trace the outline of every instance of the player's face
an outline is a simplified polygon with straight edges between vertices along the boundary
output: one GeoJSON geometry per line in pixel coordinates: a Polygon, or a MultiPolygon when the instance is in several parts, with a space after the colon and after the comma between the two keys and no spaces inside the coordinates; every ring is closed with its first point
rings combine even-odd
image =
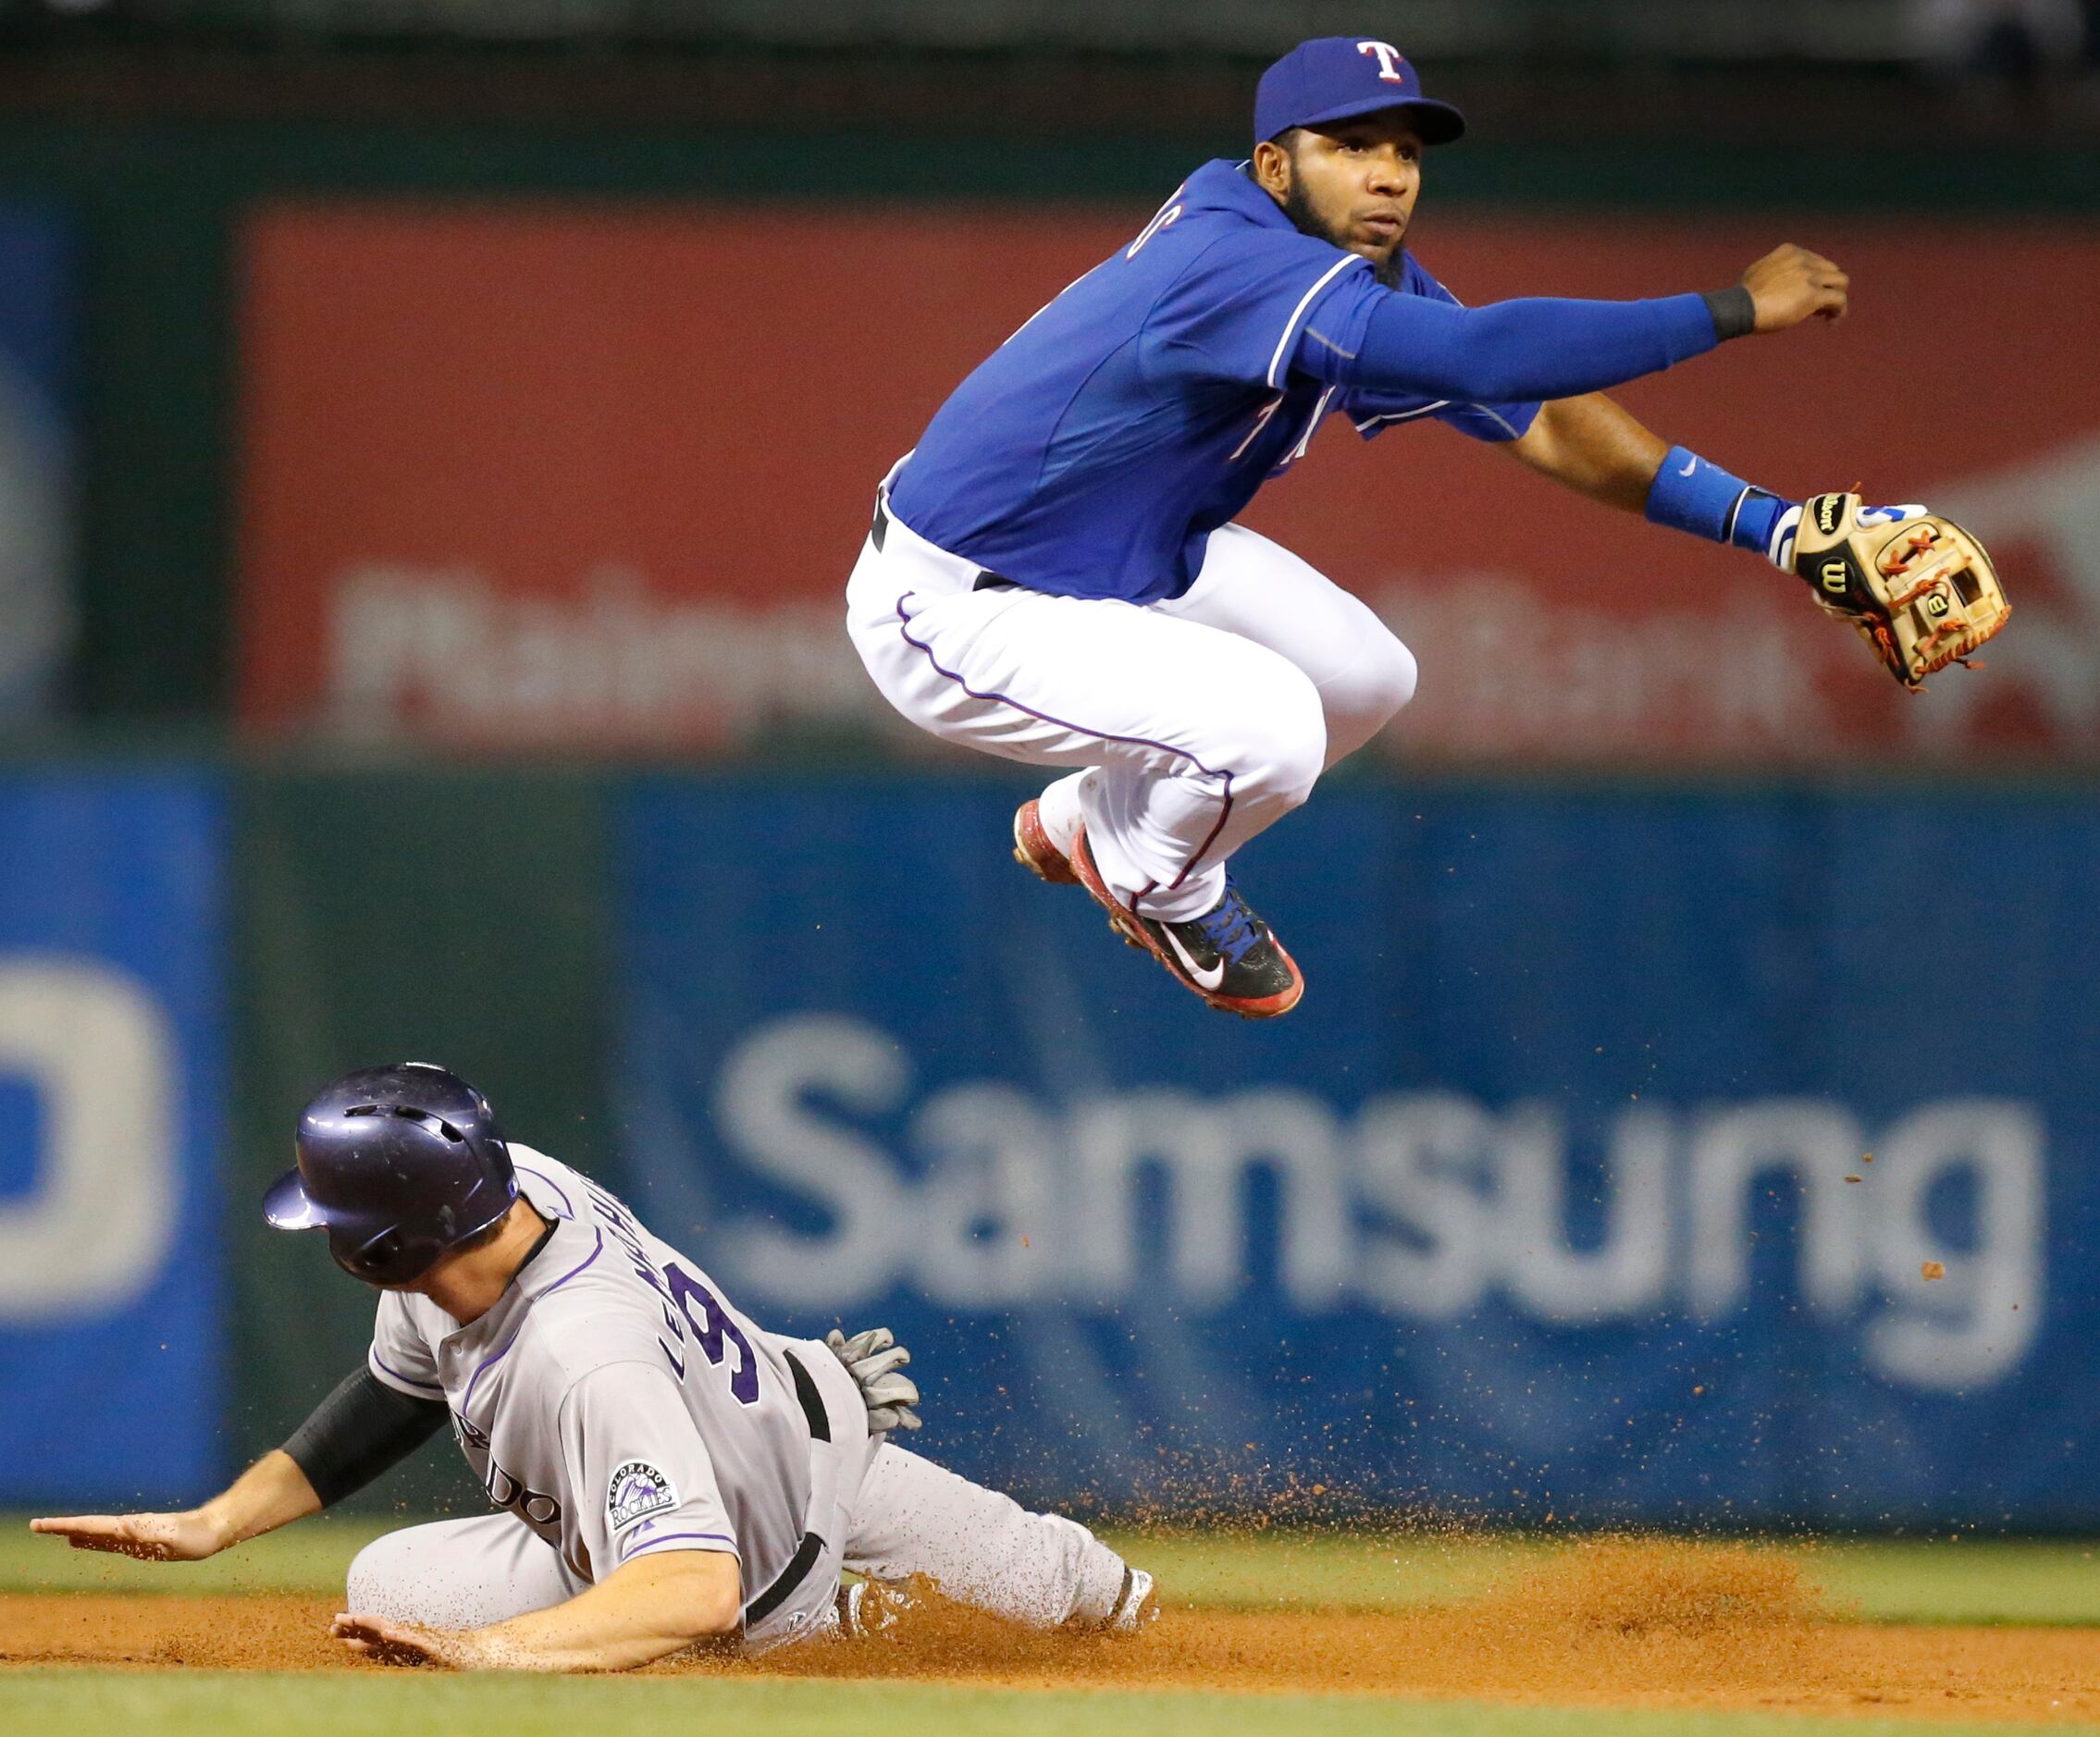
{"type": "Polygon", "coordinates": [[[1422,144],[1418,136],[1397,117],[1374,116],[1297,133],[1281,166],[1288,184],[1280,190],[1285,208],[1298,226],[1370,261],[1383,277],[1396,264],[1420,189],[1422,144]]]}

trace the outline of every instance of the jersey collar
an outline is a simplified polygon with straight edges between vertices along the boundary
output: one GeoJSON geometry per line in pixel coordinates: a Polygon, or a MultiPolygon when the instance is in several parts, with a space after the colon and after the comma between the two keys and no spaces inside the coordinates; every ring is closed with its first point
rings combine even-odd
{"type": "Polygon", "coordinates": [[[504,1297],[528,1302],[550,1293],[595,1264],[604,1254],[605,1236],[601,1227],[571,1218],[548,1213],[551,1228],[532,1259],[517,1272],[504,1297]]]}
{"type": "Polygon", "coordinates": [[[603,1234],[594,1226],[587,1228],[574,1217],[571,1201],[551,1178],[536,1175],[519,1166],[520,1190],[550,1226],[493,1306],[475,1322],[456,1326],[443,1340],[446,1349],[458,1350],[509,1344],[521,1322],[522,1312],[537,1300],[593,1265],[603,1254],[603,1234]]]}
{"type": "Polygon", "coordinates": [[[1251,178],[1249,160],[1215,159],[1193,172],[1183,185],[1183,201],[1199,208],[1228,210],[1263,226],[1295,231],[1295,227],[1279,203],[1251,178]]]}

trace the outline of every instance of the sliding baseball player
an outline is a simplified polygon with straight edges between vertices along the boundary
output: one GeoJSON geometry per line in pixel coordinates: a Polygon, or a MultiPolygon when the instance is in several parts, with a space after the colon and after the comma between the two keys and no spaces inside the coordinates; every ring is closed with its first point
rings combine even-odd
{"type": "Polygon", "coordinates": [[[894,1623],[908,1601],[895,1589],[922,1575],[949,1597],[1028,1625],[1131,1632],[1154,1614],[1153,1583],[1080,1525],[971,1484],[887,1439],[917,1426],[918,1392],[886,1331],[804,1341],[768,1334],[730,1304],[712,1279],[585,1175],[504,1139],[482,1095],[442,1068],[410,1064],[353,1073],[315,1096],[299,1119],[296,1167],[269,1190],[264,1211],[274,1226],[325,1229],[336,1263],[381,1293],[371,1352],[292,1436],[216,1497],[187,1512],[36,1519],[31,1528],[87,1547],[161,1559],[198,1560],[316,1511],[366,1484],[448,1424],[497,1512],[389,1533],[356,1557],[334,1633],[353,1649],[388,1662],[548,1670],[625,1669],[702,1643],[740,1640],[751,1650],[894,1623]],[[842,1568],[866,1577],[842,1593],[842,1568]]]}

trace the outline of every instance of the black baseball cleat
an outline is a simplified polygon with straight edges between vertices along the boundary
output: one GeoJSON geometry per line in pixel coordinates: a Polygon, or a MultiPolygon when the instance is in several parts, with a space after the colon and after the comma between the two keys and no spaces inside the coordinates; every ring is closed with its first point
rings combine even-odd
{"type": "Polygon", "coordinates": [[[1069,860],[1079,881],[1109,913],[1110,926],[1130,944],[1152,953],[1170,974],[1210,1005],[1249,1018],[1276,1017],[1291,1011],[1303,996],[1305,979],[1291,956],[1240,894],[1229,874],[1220,905],[1200,918],[1170,923],[1143,916],[1123,905],[1105,884],[1081,825],[1069,860]]]}

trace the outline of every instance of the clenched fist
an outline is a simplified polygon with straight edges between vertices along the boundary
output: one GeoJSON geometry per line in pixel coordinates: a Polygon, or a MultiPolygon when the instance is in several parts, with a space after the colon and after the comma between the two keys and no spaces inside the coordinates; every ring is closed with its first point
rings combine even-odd
{"type": "Polygon", "coordinates": [[[1748,266],[1739,281],[1750,293],[1756,312],[1755,332],[1763,333],[1786,329],[1812,316],[1833,321],[1842,318],[1847,306],[1848,276],[1831,260],[1797,245],[1785,243],[1748,266]]]}

